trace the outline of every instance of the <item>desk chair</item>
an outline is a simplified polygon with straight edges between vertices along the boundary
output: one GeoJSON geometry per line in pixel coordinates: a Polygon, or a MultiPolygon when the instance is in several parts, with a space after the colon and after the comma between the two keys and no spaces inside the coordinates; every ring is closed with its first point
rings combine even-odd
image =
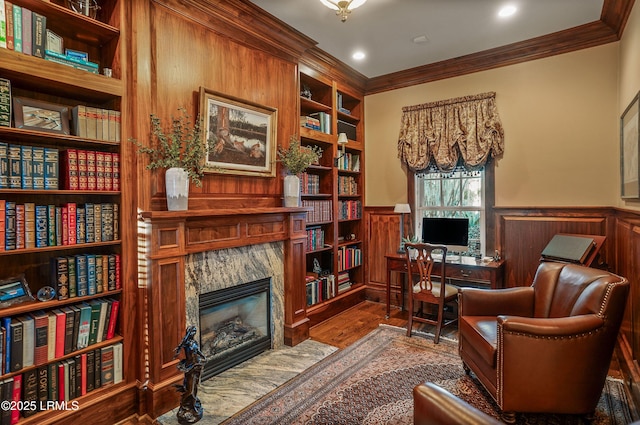
{"type": "Polygon", "coordinates": [[[407,336],[410,338],[414,321],[435,325],[436,327],[434,343],[438,344],[442,327],[457,322],[457,318],[447,320],[444,316],[444,304],[457,301],[458,290],[456,286],[446,284],[446,276],[445,272],[447,249],[445,245],[434,245],[423,243],[405,243],[405,255],[407,263],[408,281],[410,285],[409,297],[409,314],[407,336]],[[434,273],[440,278],[435,283],[432,279],[432,274],[435,262],[433,256],[435,250],[442,253],[439,272],[434,273]],[[424,303],[435,305],[437,310],[435,320],[422,314],[424,303]],[[416,313],[415,304],[420,301],[420,307],[416,313]]]}

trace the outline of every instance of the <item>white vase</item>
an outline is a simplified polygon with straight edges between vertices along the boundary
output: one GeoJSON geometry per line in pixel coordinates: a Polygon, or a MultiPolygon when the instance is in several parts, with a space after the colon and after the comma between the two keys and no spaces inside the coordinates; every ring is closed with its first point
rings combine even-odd
{"type": "Polygon", "coordinates": [[[181,168],[174,167],[166,170],[165,177],[166,187],[167,207],[169,211],[180,211],[188,209],[189,177],[187,171],[181,168]]]}
{"type": "Polygon", "coordinates": [[[300,206],[300,178],[296,175],[286,175],[284,178],[284,207],[296,207],[300,206]]]}

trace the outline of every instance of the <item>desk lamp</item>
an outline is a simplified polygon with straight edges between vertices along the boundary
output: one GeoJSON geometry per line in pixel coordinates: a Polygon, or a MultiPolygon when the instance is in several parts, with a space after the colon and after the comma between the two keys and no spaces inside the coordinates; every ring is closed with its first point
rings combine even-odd
{"type": "Polygon", "coordinates": [[[405,247],[403,239],[404,235],[404,214],[411,213],[410,204],[396,204],[394,209],[394,213],[398,213],[401,214],[400,225],[400,243],[399,248],[397,252],[401,254],[405,254],[405,247]]]}

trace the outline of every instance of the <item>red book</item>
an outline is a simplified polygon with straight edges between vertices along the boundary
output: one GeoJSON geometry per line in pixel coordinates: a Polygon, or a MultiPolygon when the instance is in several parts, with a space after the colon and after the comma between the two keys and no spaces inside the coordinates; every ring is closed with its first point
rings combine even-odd
{"type": "Polygon", "coordinates": [[[49,322],[47,313],[43,311],[39,311],[31,314],[34,320],[34,331],[35,335],[34,342],[35,340],[34,349],[34,365],[39,366],[45,364],[48,359],[48,326],[49,322]]]}
{"type": "Polygon", "coordinates": [[[87,353],[82,353],[81,356],[81,394],[79,395],[85,395],[87,391],[87,353]]]}
{"type": "MultiPolygon", "coordinates": [[[[21,400],[22,386],[22,375],[18,374],[13,377],[13,393],[12,397],[15,405],[11,407],[17,407],[16,404],[20,403],[22,399],[21,400]]],[[[11,414],[11,424],[17,424],[20,419],[20,410],[16,409],[12,409],[11,414]]]]}
{"type": "Polygon", "coordinates": [[[87,188],[89,190],[97,190],[96,162],[96,151],[86,151],[87,161],[87,183],[88,181],[87,188]]]}
{"type": "Polygon", "coordinates": [[[69,223],[69,219],[68,217],[69,215],[67,206],[63,206],[61,209],[61,213],[62,219],[61,217],[62,231],[61,233],[62,237],[62,245],[69,245],[69,229],[68,225],[69,223]]]}
{"type": "Polygon", "coordinates": [[[105,171],[105,152],[95,152],[96,177],[96,188],[98,191],[102,191],[106,190],[105,171]]]}
{"type": "Polygon", "coordinates": [[[67,223],[68,231],[68,241],[69,245],[73,245],[77,244],[77,203],[67,203],[66,207],[68,211],[67,223]]]}
{"type": "Polygon", "coordinates": [[[104,166],[105,186],[105,190],[109,191],[113,190],[113,161],[112,154],[108,152],[104,152],[104,166]]]}
{"type": "Polygon", "coordinates": [[[120,191],[120,157],[119,153],[112,153],[112,190],[116,191],[120,191]]]}
{"type": "Polygon", "coordinates": [[[78,151],[75,149],[68,149],[60,152],[60,175],[62,188],[66,190],[78,190],[79,188],[78,156],[78,151]]]}
{"type": "Polygon", "coordinates": [[[56,329],[55,352],[55,357],[59,358],[64,356],[64,348],[66,329],[66,315],[61,309],[56,309],[52,311],[56,316],[56,329]]]}
{"type": "Polygon", "coordinates": [[[58,365],[58,398],[60,402],[65,401],[65,381],[64,362],[59,362],[58,365]]]}
{"type": "Polygon", "coordinates": [[[79,180],[78,186],[79,190],[88,190],[88,181],[87,158],[87,151],[83,150],[77,150],[77,156],[78,178],[78,182],[79,180]]]}
{"type": "Polygon", "coordinates": [[[120,256],[119,254],[115,254],[116,267],[115,271],[116,285],[116,290],[121,288],[120,271],[121,267],[120,260],[120,256]]]}
{"type": "Polygon", "coordinates": [[[14,22],[13,7],[13,3],[5,1],[5,7],[6,29],[6,47],[10,50],[14,50],[14,22]]]}
{"type": "Polygon", "coordinates": [[[112,303],[109,319],[107,335],[107,339],[113,338],[115,334],[115,330],[118,314],[120,301],[115,299],[112,303]]]}

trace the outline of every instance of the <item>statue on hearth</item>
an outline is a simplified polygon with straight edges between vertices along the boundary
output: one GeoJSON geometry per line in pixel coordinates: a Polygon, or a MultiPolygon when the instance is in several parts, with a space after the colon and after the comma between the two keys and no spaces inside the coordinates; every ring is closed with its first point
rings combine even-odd
{"type": "Polygon", "coordinates": [[[201,375],[206,359],[205,355],[202,353],[198,344],[194,339],[197,330],[195,326],[189,326],[183,339],[180,344],[176,347],[174,359],[180,354],[180,350],[184,350],[185,359],[180,360],[177,368],[184,373],[183,385],[176,385],[177,390],[182,393],[181,398],[180,406],[177,417],[180,424],[192,424],[198,422],[203,416],[203,409],[200,401],[197,396],[198,387],[201,375]]]}

